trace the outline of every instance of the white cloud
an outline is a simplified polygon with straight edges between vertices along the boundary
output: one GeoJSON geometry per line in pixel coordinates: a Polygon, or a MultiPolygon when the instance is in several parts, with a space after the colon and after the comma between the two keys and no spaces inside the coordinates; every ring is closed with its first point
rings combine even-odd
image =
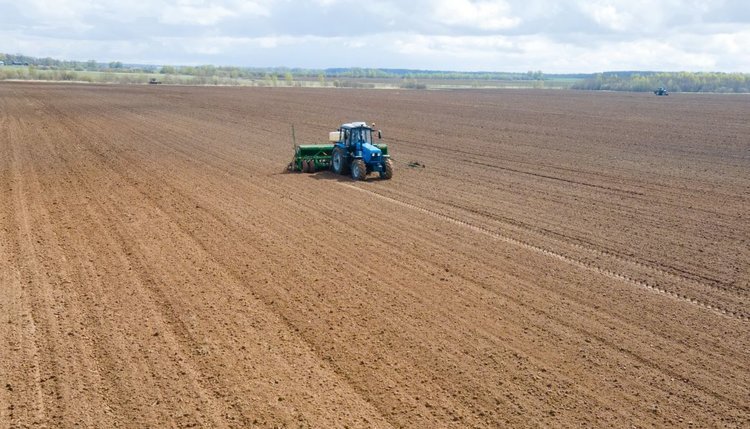
{"type": "Polygon", "coordinates": [[[190,53],[214,55],[231,50],[253,49],[270,50],[291,46],[297,46],[313,44],[319,45],[328,44],[351,43],[336,37],[327,38],[315,36],[307,36],[271,35],[259,37],[234,37],[218,36],[179,38],[158,38],[162,46],[171,50],[179,50],[190,53]]]}
{"type": "Polygon", "coordinates": [[[518,44],[508,37],[504,36],[435,36],[413,35],[405,35],[395,40],[394,47],[399,53],[411,55],[469,57],[482,58],[496,56],[500,52],[507,52],[518,48],[518,44]]]}
{"type": "MultiPolygon", "coordinates": [[[[127,2],[110,0],[106,1],[80,0],[27,0],[26,6],[21,9],[22,13],[33,19],[37,25],[72,29],[79,27],[95,27],[97,18],[111,18],[124,22],[130,22],[139,18],[158,17],[159,21],[165,24],[194,25],[206,26],[216,24],[225,18],[239,16],[269,16],[273,0],[246,1],[242,0],[154,0],[147,2],[127,2]]],[[[0,4],[12,2],[2,0],[0,4]]]]}
{"type": "Polygon", "coordinates": [[[520,23],[520,18],[516,17],[510,15],[510,8],[508,4],[502,0],[488,1],[454,0],[440,0],[434,3],[433,15],[434,19],[439,22],[451,26],[461,26],[474,28],[478,28],[484,30],[498,30],[512,28],[516,26],[520,23]]]}
{"type": "Polygon", "coordinates": [[[34,19],[33,26],[38,29],[48,29],[52,30],[63,27],[71,31],[83,31],[92,28],[94,24],[85,22],[83,18],[83,11],[88,10],[96,10],[98,6],[87,0],[60,0],[57,4],[52,4],[48,1],[42,0],[29,0],[22,11],[34,19]]]}
{"type": "Polygon", "coordinates": [[[215,5],[210,6],[177,5],[163,9],[159,20],[163,23],[168,24],[194,24],[203,26],[216,24],[224,18],[236,15],[234,12],[222,6],[215,5]]]}
{"type": "Polygon", "coordinates": [[[179,0],[173,5],[164,5],[161,10],[160,18],[160,22],[167,24],[191,24],[203,26],[214,25],[229,17],[246,16],[244,15],[270,16],[270,11],[266,5],[255,2],[241,1],[219,1],[209,2],[197,0],[179,0]]]}
{"type": "MultiPolygon", "coordinates": [[[[632,32],[636,33],[651,32],[663,32],[673,25],[670,21],[678,20],[680,25],[689,25],[701,22],[701,17],[711,9],[708,2],[696,0],[662,0],[658,1],[640,0],[579,0],[577,4],[580,11],[583,15],[588,16],[601,26],[607,29],[619,32],[632,32]]],[[[720,5],[723,0],[717,0],[713,5],[720,5]]]]}
{"type": "Polygon", "coordinates": [[[626,15],[619,11],[617,9],[614,5],[608,4],[610,5],[602,5],[593,7],[589,12],[595,22],[611,29],[620,31],[626,29],[630,24],[632,20],[630,16],[626,15]]]}

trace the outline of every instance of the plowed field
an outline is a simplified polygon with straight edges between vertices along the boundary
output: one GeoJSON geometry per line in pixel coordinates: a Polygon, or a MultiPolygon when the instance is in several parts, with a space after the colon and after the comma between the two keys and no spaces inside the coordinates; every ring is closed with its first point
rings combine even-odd
{"type": "Polygon", "coordinates": [[[0,427],[458,427],[749,427],[750,418],[750,98],[740,96],[623,94],[558,91],[397,91],[88,86],[0,84],[0,427]],[[329,173],[291,174],[283,172],[291,154],[290,124],[294,124],[299,143],[319,143],[340,123],[355,120],[376,121],[395,159],[394,179],[359,182],[329,173]]]}

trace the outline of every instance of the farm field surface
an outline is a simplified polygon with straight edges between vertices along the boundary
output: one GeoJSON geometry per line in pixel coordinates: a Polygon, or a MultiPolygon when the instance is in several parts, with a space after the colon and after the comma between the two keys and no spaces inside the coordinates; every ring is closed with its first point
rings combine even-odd
{"type": "Polygon", "coordinates": [[[561,427],[749,427],[750,420],[750,98],[743,96],[630,94],[532,90],[423,91],[113,86],[0,83],[0,427],[403,427],[426,428],[561,427]],[[290,124],[294,124],[298,143],[321,143],[339,124],[355,120],[376,122],[396,164],[394,179],[359,182],[327,172],[285,173],[292,154],[290,124]]]}

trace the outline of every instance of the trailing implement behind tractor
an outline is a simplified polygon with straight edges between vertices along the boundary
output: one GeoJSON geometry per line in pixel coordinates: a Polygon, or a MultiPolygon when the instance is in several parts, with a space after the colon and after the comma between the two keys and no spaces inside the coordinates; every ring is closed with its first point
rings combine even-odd
{"type": "Polygon", "coordinates": [[[313,173],[313,172],[330,168],[333,145],[328,145],[321,144],[317,145],[303,145],[295,146],[294,160],[290,164],[289,169],[295,171],[301,171],[307,173],[313,173]]]}
{"type": "Polygon", "coordinates": [[[354,122],[344,124],[336,131],[329,133],[329,145],[295,145],[295,151],[294,158],[287,168],[292,171],[299,171],[311,173],[316,171],[330,168],[335,174],[345,174],[350,173],[353,180],[364,180],[369,173],[377,171],[382,179],[391,179],[393,175],[393,165],[389,155],[387,145],[373,143],[373,133],[376,133],[377,139],[381,140],[381,132],[374,130],[374,126],[369,126],[364,122],[354,122]]]}

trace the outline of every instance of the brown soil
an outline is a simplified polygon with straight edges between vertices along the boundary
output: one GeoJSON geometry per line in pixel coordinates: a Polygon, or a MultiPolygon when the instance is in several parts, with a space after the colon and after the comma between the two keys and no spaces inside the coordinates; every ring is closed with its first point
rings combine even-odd
{"type": "Polygon", "coordinates": [[[749,427],[750,413],[750,98],[739,96],[622,94],[542,91],[463,91],[447,92],[91,86],[1,84],[0,99],[0,427],[483,427],[749,427]],[[283,174],[291,155],[290,123],[295,125],[298,142],[322,142],[339,123],[354,120],[376,121],[397,166],[393,180],[357,182],[328,172],[283,174]]]}

